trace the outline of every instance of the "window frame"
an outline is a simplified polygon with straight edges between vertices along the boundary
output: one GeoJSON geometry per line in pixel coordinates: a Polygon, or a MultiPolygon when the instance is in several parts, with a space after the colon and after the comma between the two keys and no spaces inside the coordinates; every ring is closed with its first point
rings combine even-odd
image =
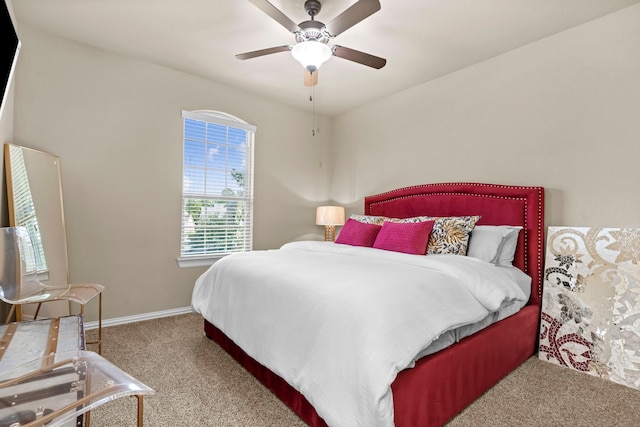
{"type": "MultiPolygon", "coordinates": [[[[192,111],[182,110],[183,139],[182,144],[182,178],[183,182],[181,196],[180,241],[178,263],[181,268],[190,267],[209,266],[228,254],[248,251],[252,250],[253,238],[253,215],[254,193],[254,165],[255,135],[257,127],[227,113],[209,110],[200,110],[192,111]],[[186,170],[185,163],[186,121],[188,119],[199,121],[247,131],[247,151],[245,161],[244,178],[245,194],[242,200],[247,208],[246,216],[248,223],[243,226],[245,237],[243,250],[213,254],[185,255],[183,251],[185,222],[184,215],[185,199],[238,200],[240,198],[220,195],[212,195],[200,194],[196,196],[192,194],[185,193],[185,187],[184,183],[186,170]]],[[[228,159],[224,165],[229,166],[228,159]]]]}

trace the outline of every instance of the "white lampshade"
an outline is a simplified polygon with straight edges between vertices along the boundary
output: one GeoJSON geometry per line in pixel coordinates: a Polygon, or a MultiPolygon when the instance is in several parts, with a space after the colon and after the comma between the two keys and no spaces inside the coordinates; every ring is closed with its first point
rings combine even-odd
{"type": "Polygon", "coordinates": [[[310,72],[314,72],[325,62],[331,57],[332,53],[331,48],[322,42],[311,40],[298,43],[293,47],[291,51],[294,58],[301,63],[304,68],[310,72]]]}
{"type": "Polygon", "coordinates": [[[333,226],[338,225],[343,225],[345,222],[345,212],[344,207],[334,206],[321,206],[317,208],[316,215],[316,225],[329,225],[333,226]]]}

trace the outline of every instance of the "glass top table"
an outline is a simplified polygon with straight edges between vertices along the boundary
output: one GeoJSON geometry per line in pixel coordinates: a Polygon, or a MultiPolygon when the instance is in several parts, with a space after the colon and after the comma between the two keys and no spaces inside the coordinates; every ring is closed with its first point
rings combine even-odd
{"type": "Polygon", "coordinates": [[[120,369],[96,353],[87,351],[74,352],[58,353],[34,360],[8,371],[0,372],[0,426],[11,426],[15,424],[21,426],[35,426],[46,425],[50,427],[69,425],[75,425],[77,417],[112,400],[125,396],[138,396],[138,425],[141,425],[142,396],[154,394],[153,390],[120,369]]]}
{"type": "Polygon", "coordinates": [[[154,390],[131,376],[96,353],[79,349],[69,350],[69,343],[78,339],[72,330],[77,327],[77,322],[69,321],[66,330],[57,335],[52,334],[54,323],[44,321],[20,323],[18,328],[11,331],[7,330],[7,325],[0,326],[0,427],[28,426],[32,427],[47,425],[47,427],[74,426],[90,425],[89,411],[103,404],[124,396],[136,396],[138,405],[138,426],[142,426],[142,396],[155,394],[154,390]],[[42,345],[33,343],[46,342],[45,346],[51,347],[51,341],[62,341],[69,332],[68,344],[62,344],[53,351],[41,351],[42,345]],[[12,354],[22,354],[18,359],[21,363],[15,363],[16,357],[8,357],[12,354]]]}

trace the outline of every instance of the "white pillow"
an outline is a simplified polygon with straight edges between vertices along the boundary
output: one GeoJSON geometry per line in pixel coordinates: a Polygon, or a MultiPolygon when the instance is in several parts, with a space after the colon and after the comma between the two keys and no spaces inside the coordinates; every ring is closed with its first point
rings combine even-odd
{"type": "Polygon", "coordinates": [[[514,257],[519,231],[522,227],[516,226],[503,226],[481,225],[475,227],[471,233],[467,255],[473,257],[478,258],[491,263],[502,265],[511,265],[514,257]]]}
{"type": "Polygon", "coordinates": [[[520,230],[523,228],[519,226],[508,226],[511,230],[503,239],[498,255],[497,262],[494,263],[500,265],[512,265],[514,258],[518,240],[520,230]]]}

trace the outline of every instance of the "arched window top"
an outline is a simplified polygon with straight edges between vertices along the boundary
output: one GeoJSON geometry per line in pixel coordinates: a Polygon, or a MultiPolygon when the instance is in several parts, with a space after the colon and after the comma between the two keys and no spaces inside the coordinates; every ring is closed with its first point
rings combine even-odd
{"type": "Polygon", "coordinates": [[[199,120],[242,129],[255,133],[257,126],[250,124],[243,120],[230,114],[218,111],[210,110],[198,110],[192,111],[182,110],[182,114],[183,118],[190,118],[195,120],[199,120]]]}

